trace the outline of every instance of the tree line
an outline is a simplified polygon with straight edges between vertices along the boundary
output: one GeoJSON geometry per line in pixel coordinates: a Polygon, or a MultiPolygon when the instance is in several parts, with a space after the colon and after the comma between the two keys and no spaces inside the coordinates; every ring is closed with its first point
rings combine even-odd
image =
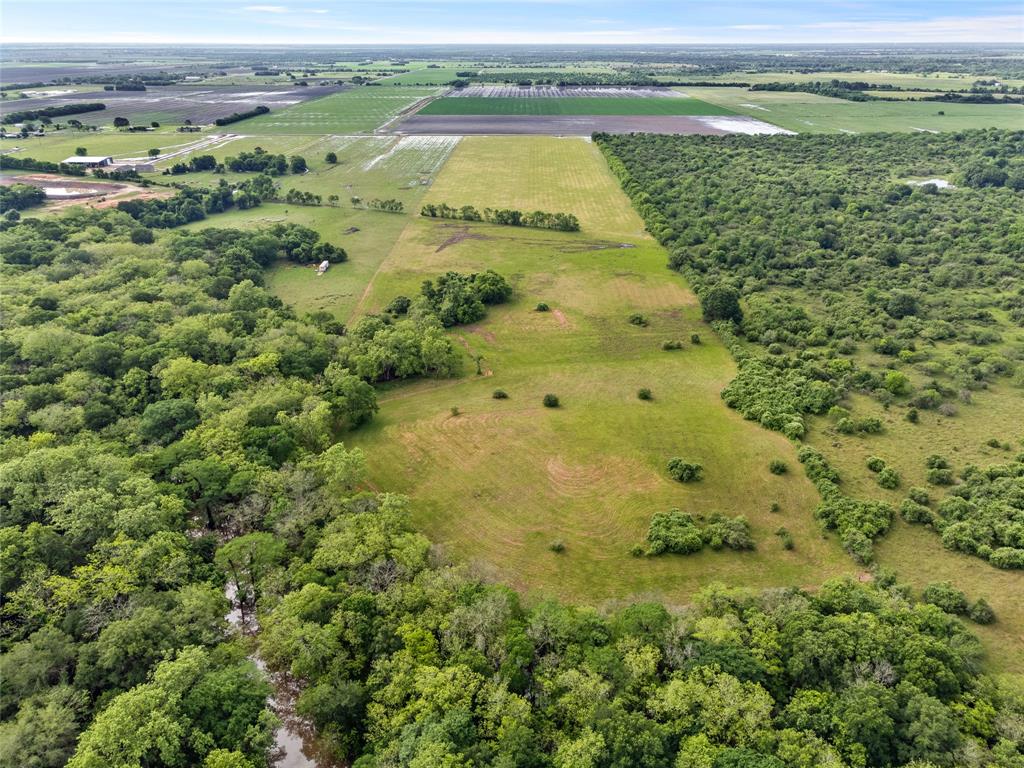
{"type": "Polygon", "coordinates": [[[83,103],[79,102],[66,104],[44,107],[36,109],[9,112],[3,116],[3,122],[7,124],[24,122],[33,120],[46,119],[107,109],[104,103],[83,103]]]}
{"type": "Polygon", "coordinates": [[[563,213],[552,213],[541,211],[524,212],[514,209],[499,209],[485,208],[481,211],[470,204],[456,208],[445,203],[433,204],[427,203],[421,209],[421,216],[427,217],[471,221],[479,221],[510,226],[518,226],[566,231],[579,231],[580,227],[578,219],[573,214],[563,213]]]}

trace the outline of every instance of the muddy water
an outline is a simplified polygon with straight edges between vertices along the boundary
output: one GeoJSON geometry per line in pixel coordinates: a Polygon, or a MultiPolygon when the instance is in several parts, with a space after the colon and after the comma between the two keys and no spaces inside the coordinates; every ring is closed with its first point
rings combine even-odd
{"type": "MultiPolygon", "coordinates": [[[[296,685],[286,675],[270,673],[257,650],[249,657],[266,676],[272,685],[273,692],[268,701],[269,708],[277,715],[281,723],[274,736],[275,742],[271,765],[275,768],[345,768],[345,764],[325,755],[316,738],[312,724],[297,715],[295,711],[295,702],[299,691],[296,685]]],[[[224,593],[232,607],[225,617],[233,629],[244,635],[255,636],[258,627],[253,617],[243,614],[237,597],[235,585],[229,581],[224,593]]]]}

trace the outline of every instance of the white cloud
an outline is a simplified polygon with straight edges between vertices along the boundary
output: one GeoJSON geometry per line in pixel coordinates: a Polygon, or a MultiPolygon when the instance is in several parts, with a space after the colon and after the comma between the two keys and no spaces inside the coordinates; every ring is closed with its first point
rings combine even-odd
{"type": "Polygon", "coordinates": [[[740,24],[736,25],[732,25],[728,27],[730,29],[752,31],[765,30],[780,30],[785,28],[784,26],[775,24],[740,24]]]}
{"type": "Polygon", "coordinates": [[[318,14],[328,14],[330,10],[324,9],[312,9],[308,11],[310,12],[308,13],[318,14]]]}
{"type": "Polygon", "coordinates": [[[835,21],[800,24],[799,29],[830,31],[829,42],[942,42],[946,41],[967,42],[1024,42],[1024,16],[981,16],[977,17],[941,17],[918,21],[835,21]]]}
{"type": "Polygon", "coordinates": [[[246,6],[242,9],[245,11],[257,13],[273,13],[278,14],[287,13],[289,9],[285,6],[267,5],[252,5],[250,6],[246,6]]]}

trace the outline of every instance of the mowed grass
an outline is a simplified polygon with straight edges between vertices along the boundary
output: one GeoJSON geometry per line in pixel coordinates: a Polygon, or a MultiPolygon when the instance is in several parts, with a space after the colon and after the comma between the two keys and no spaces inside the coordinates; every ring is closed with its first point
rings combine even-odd
{"type": "Polygon", "coordinates": [[[461,378],[396,385],[383,391],[379,416],[346,442],[366,448],[372,485],[411,494],[416,525],[456,557],[535,596],[552,595],[592,603],[647,597],[685,603],[696,589],[714,580],[755,587],[817,584],[829,576],[855,570],[834,540],[824,538],[812,516],[817,493],[799,470],[792,443],[739,417],[723,405],[718,394],[736,370],[729,354],[700,319],[699,306],[682,279],[665,269],[666,253],[649,237],[594,146],[579,138],[464,138],[442,171],[426,200],[575,212],[583,223],[579,234],[412,219],[374,279],[356,314],[377,311],[397,294],[415,295],[422,281],[451,269],[466,271],[493,268],[515,283],[514,301],[492,309],[482,323],[450,331],[466,358],[461,378]],[[629,549],[643,540],[651,515],[674,507],[704,516],[717,512],[747,515],[759,547],[754,553],[707,552],[687,557],[633,558],[629,549]],[[676,455],[703,463],[706,479],[684,486],[666,477],[665,461],[676,455]],[[794,551],[785,551],[773,531],[786,526],[797,541],[794,551]],[[767,464],[778,457],[790,464],[787,476],[771,475],[767,464]],[[645,313],[651,325],[640,329],[626,321],[631,312],[645,313]],[[543,408],[541,398],[549,391],[561,397],[561,408],[543,408]],[[662,351],[664,339],[684,339],[683,351],[662,351]],[[636,398],[641,386],[653,389],[652,403],[636,398]],[[566,544],[561,555],[548,550],[555,539],[566,544]],[[506,401],[491,398],[498,387],[509,393],[506,401]],[[540,300],[550,305],[550,312],[534,311],[540,300]],[[699,333],[704,343],[691,345],[690,333],[699,333]]]}
{"type": "MultiPolygon", "coordinates": [[[[283,190],[295,188],[321,195],[326,203],[328,195],[338,195],[337,206],[299,206],[268,202],[254,209],[211,216],[191,227],[253,228],[288,222],[313,227],[327,241],[346,249],[350,260],[333,266],[321,277],[311,268],[282,261],[267,272],[268,288],[299,312],[327,311],[346,322],[362,298],[367,285],[415,212],[440,167],[458,141],[457,137],[401,137],[385,136],[349,137],[269,136],[243,139],[211,152],[221,159],[259,145],[271,153],[301,154],[308,159],[309,173],[276,177],[283,190]],[[376,212],[352,205],[352,197],[368,200],[375,198],[402,200],[407,212],[403,214],[376,212]],[[323,159],[328,150],[336,153],[339,162],[332,164],[323,159]]],[[[215,185],[222,178],[240,182],[253,174],[227,174],[199,173],[173,177],[177,181],[202,187],[215,185]]]]}
{"type": "MultiPolygon", "coordinates": [[[[823,72],[780,71],[773,72],[734,72],[717,75],[693,76],[692,80],[731,82],[743,82],[752,84],[780,82],[827,82],[834,79],[852,82],[865,82],[876,85],[892,85],[900,88],[911,89],[917,88],[926,89],[962,90],[969,88],[976,80],[994,79],[1011,86],[1024,85],[1024,80],[970,74],[935,72],[930,74],[875,71],[823,72]]],[[[657,76],[656,80],[684,81],[688,78],[677,74],[657,76]]]]}
{"type": "Polygon", "coordinates": [[[750,91],[740,88],[687,87],[679,89],[690,95],[799,133],[852,133],[871,132],[956,131],[987,127],[1010,129],[1024,129],[1024,107],[1017,105],[950,104],[938,102],[916,102],[893,100],[854,102],[802,93],[759,91],[750,91]]]}
{"type": "Polygon", "coordinates": [[[733,115],[733,111],[722,106],[705,102],[694,98],[569,97],[552,98],[508,97],[447,97],[433,101],[417,113],[427,115],[733,115]]]}
{"type": "Polygon", "coordinates": [[[371,132],[420,100],[441,92],[437,87],[385,86],[360,87],[272,112],[235,125],[239,132],[250,134],[309,134],[313,135],[363,133],[371,132]]]}

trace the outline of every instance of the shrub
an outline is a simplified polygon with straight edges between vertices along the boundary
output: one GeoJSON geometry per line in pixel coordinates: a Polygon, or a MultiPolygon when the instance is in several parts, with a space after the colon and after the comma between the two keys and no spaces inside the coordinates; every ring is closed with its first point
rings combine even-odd
{"type": "Polygon", "coordinates": [[[772,502],[768,510],[772,513],[777,513],[781,511],[781,505],[777,502],[772,502]]]}
{"type": "Polygon", "coordinates": [[[778,459],[773,459],[769,465],[769,471],[775,475],[782,475],[788,472],[788,466],[785,461],[778,459]]]}
{"type": "Polygon", "coordinates": [[[630,548],[630,554],[634,557],[641,557],[645,555],[647,551],[642,544],[636,544],[630,548]]]}
{"type": "Polygon", "coordinates": [[[879,474],[877,480],[879,486],[885,489],[893,490],[899,487],[901,479],[897,471],[889,467],[885,467],[879,474]]]}
{"type": "Polygon", "coordinates": [[[698,333],[693,333],[690,338],[692,344],[697,345],[701,344],[701,338],[698,333]]]}
{"type": "Polygon", "coordinates": [[[678,457],[673,457],[668,461],[667,466],[668,471],[671,477],[679,482],[687,483],[701,480],[703,476],[703,469],[702,465],[698,463],[688,462],[678,457]]]}
{"type": "Polygon", "coordinates": [[[540,312],[546,312],[550,309],[548,304],[543,302],[539,302],[535,307],[535,311],[540,312]]]}
{"type": "Polygon", "coordinates": [[[908,497],[914,502],[921,505],[930,505],[930,499],[927,489],[920,487],[911,487],[908,491],[908,497]]]}
{"type": "Polygon", "coordinates": [[[988,558],[989,562],[996,567],[1004,569],[1017,569],[1024,568],[1024,549],[1009,547],[999,547],[991,552],[988,558]]]}
{"type": "Polygon", "coordinates": [[[649,323],[647,317],[640,313],[634,313],[629,316],[628,320],[630,324],[641,327],[646,327],[649,323]]]}
{"type": "Polygon", "coordinates": [[[925,602],[936,606],[948,613],[960,615],[966,615],[968,611],[968,604],[965,594],[956,588],[948,581],[933,582],[926,585],[922,593],[922,598],[925,602]]]}
{"type": "Polygon", "coordinates": [[[704,528],[701,533],[704,542],[713,549],[717,551],[724,547],[735,550],[751,550],[755,548],[755,544],[750,532],[750,527],[745,517],[740,516],[730,519],[716,513],[704,528]]]}
{"type": "Polygon", "coordinates": [[[496,389],[492,394],[492,399],[506,399],[510,396],[504,390],[500,389],[496,389]]]}
{"type": "Polygon", "coordinates": [[[926,479],[929,484],[943,486],[948,486],[954,484],[954,476],[952,470],[948,469],[943,469],[936,468],[929,469],[926,475],[926,479]]]}
{"type": "Polygon", "coordinates": [[[934,521],[934,514],[928,507],[916,502],[911,499],[906,499],[901,504],[899,508],[899,512],[902,518],[906,521],[912,523],[932,524],[934,521]]]}
{"type": "Polygon", "coordinates": [[[944,457],[934,453],[926,458],[925,463],[926,468],[931,469],[948,469],[950,466],[948,460],[944,457]]]}
{"type": "Polygon", "coordinates": [[[667,340],[662,342],[662,349],[666,351],[677,350],[682,349],[683,345],[681,341],[675,340],[667,340]]]}
{"type": "Polygon", "coordinates": [[[907,413],[905,418],[909,422],[915,424],[919,423],[919,411],[915,408],[910,408],[907,413]]]}
{"type": "Polygon", "coordinates": [[[655,514],[652,518],[648,532],[648,554],[655,555],[664,553],[687,554],[699,551],[705,546],[702,536],[691,515],[684,513],[676,508],[668,512],[655,514]]]}
{"type": "Polygon", "coordinates": [[[785,527],[781,527],[776,530],[775,535],[779,537],[785,550],[792,550],[794,547],[794,541],[791,535],[785,527]]]}
{"type": "Polygon", "coordinates": [[[552,541],[549,545],[549,550],[556,553],[562,553],[565,549],[565,544],[561,539],[552,541]]]}
{"type": "Polygon", "coordinates": [[[886,466],[885,461],[879,457],[875,456],[871,456],[866,460],[866,465],[869,470],[876,473],[881,472],[886,466]]]}
{"type": "Polygon", "coordinates": [[[551,408],[555,408],[559,407],[560,403],[558,396],[548,393],[543,398],[543,403],[544,407],[551,408]]]}
{"type": "Polygon", "coordinates": [[[993,623],[996,619],[994,611],[984,598],[980,598],[969,607],[968,616],[974,623],[985,625],[993,623]]]}
{"type": "Polygon", "coordinates": [[[652,391],[648,388],[642,388],[637,391],[637,396],[640,400],[649,401],[653,399],[652,391]]]}
{"type": "Polygon", "coordinates": [[[460,413],[460,409],[456,406],[452,406],[450,409],[450,413],[452,417],[457,417],[460,413]]]}
{"type": "Polygon", "coordinates": [[[325,158],[325,162],[332,164],[336,164],[338,161],[337,154],[332,151],[326,153],[325,158]]]}

